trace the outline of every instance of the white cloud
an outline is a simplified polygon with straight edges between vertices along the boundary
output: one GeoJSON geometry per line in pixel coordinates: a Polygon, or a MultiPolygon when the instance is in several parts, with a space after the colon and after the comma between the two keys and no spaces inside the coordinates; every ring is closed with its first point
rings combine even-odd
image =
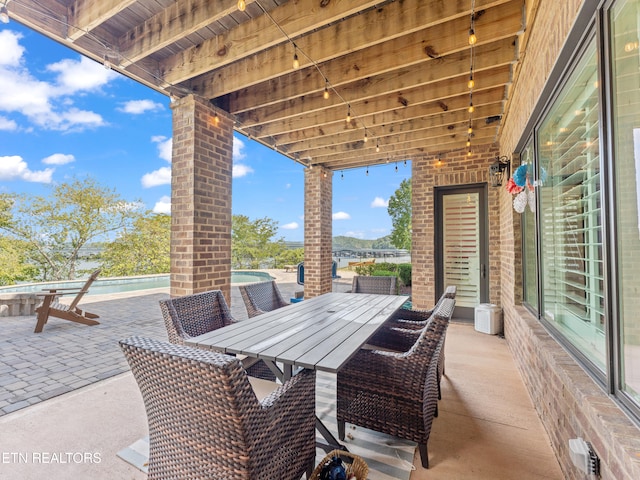
{"type": "Polygon", "coordinates": [[[388,207],[388,200],[384,200],[383,198],[379,197],[375,197],[371,204],[371,208],[384,208],[388,207]]]}
{"type": "Polygon", "coordinates": [[[144,188],[148,188],[156,186],[170,184],[171,182],[171,167],[162,167],[162,168],[144,175],[141,180],[142,185],[144,188]]]}
{"type": "Polygon", "coordinates": [[[12,131],[17,130],[17,126],[16,122],[7,118],[3,117],[0,116],[0,130],[7,131],[12,131]]]}
{"type": "Polygon", "coordinates": [[[287,230],[294,230],[299,228],[299,225],[296,221],[292,222],[282,225],[281,228],[287,230]]]}
{"type": "Polygon", "coordinates": [[[42,163],[50,165],[62,165],[76,161],[74,155],[68,154],[57,153],[47,157],[42,160],[42,163]]]}
{"type": "Polygon", "coordinates": [[[344,233],[344,236],[352,237],[357,238],[363,239],[364,237],[364,233],[360,231],[348,231],[344,233]]]}
{"type": "Polygon", "coordinates": [[[351,218],[351,217],[348,213],[340,211],[340,212],[333,213],[332,217],[334,221],[335,220],[347,220],[351,218]]]}
{"type": "MultiPolygon", "coordinates": [[[[21,34],[4,29],[0,35],[0,111],[22,114],[32,123],[44,129],[60,131],[76,131],[105,125],[104,121],[98,113],[81,110],[74,106],[72,95],[79,92],[94,91],[105,85],[110,81],[118,77],[117,73],[105,70],[102,66],[84,57],[77,60],[66,59],[48,66],[47,70],[58,74],[53,82],[42,81],[34,77],[24,65],[25,48],[20,45],[21,34]]],[[[15,122],[10,120],[2,124],[12,129],[15,122]]]]}
{"type": "Polygon", "coordinates": [[[171,214],[171,198],[168,196],[162,196],[155,204],[153,211],[155,213],[171,214]]]}
{"type": "Polygon", "coordinates": [[[29,170],[27,163],[19,156],[4,156],[0,158],[0,180],[10,181],[11,180],[21,180],[40,183],[51,183],[54,170],[53,168],[48,168],[44,170],[36,171],[29,170]]]}
{"type": "Polygon", "coordinates": [[[15,67],[20,64],[24,51],[24,47],[20,46],[18,41],[22,38],[21,34],[8,30],[2,30],[0,33],[0,66],[11,66],[15,67]]]}
{"type": "Polygon", "coordinates": [[[287,183],[285,186],[285,189],[290,189],[291,187],[291,183],[287,183]]]}
{"type": "Polygon", "coordinates": [[[243,177],[251,173],[254,171],[250,166],[242,164],[234,164],[232,168],[232,177],[234,178],[238,178],[243,177]]]}
{"type": "Polygon", "coordinates": [[[119,111],[130,114],[137,115],[152,111],[162,110],[164,108],[162,104],[158,102],[154,102],[151,100],[146,99],[144,100],[134,100],[125,102],[121,108],[118,108],[119,111]]]}
{"type": "Polygon", "coordinates": [[[154,136],[151,138],[152,142],[157,143],[158,153],[160,158],[170,163],[172,162],[172,138],[167,138],[163,136],[154,136]]]}
{"type": "Polygon", "coordinates": [[[53,72],[58,73],[56,91],[62,95],[68,95],[80,92],[96,91],[118,77],[117,73],[86,57],[80,56],[79,60],[69,59],[64,59],[56,63],[47,66],[47,70],[53,72]]]}
{"type": "Polygon", "coordinates": [[[238,138],[234,136],[233,139],[233,161],[239,161],[245,158],[247,156],[246,155],[243,150],[244,150],[245,146],[244,142],[238,138]]]}

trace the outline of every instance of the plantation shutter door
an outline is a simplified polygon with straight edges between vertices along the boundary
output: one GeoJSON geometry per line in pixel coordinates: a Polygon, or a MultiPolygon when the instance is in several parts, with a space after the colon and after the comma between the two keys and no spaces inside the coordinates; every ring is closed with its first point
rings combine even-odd
{"type": "Polygon", "coordinates": [[[462,307],[474,307],[480,303],[480,255],[481,251],[480,234],[478,227],[480,214],[479,209],[479,193],[466,193],[443,195],[442,211],[443,217],[443,270],[444,285],[457,285],[456,305],[462,307]]]}

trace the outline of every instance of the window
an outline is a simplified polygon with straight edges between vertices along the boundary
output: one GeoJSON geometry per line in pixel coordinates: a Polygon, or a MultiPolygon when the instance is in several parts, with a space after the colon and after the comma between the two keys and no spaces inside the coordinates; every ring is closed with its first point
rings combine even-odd
{"type": "Polygon", "coordinates": [[[604,290],[600,177],[598,76],[595,36],[545,117],[538,132],[538,149],[540,189],[540,209],[543,284],[542,315],[582,354],[599,368],[605,372],[606,344],[605,337],[604,290]]]}
{"type": "Polygon", "coordinates": [[[640,318],[638,314],[640,307],[640,282],[638,278],[640,270],[640,53],[638,46],[638,21],[640,17],[640,1],[636,0],[616,1],[610,12],[612,88],[613,149],[615,188],[615,225],[617,251],[618,309],[620,344],[619,360],[620,366],[620,388],[637,403],[640,403],[640,318]]]}

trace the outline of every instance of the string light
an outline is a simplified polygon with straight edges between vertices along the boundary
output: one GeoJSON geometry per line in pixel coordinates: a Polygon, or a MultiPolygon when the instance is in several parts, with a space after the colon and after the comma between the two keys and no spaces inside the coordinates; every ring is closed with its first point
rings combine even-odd
{"type": "Polygon", "coordinates": [[[348,105],[348,110],[346,118],[346,122],[349,123],[351,122],[351,112],[350,105],[348,105]]]}
{"type": "Polygon", "coordinates": [[[295,44],[294,45],[294,53],[293,62],[292,64],[294,69],[298,69],[300,66],[299,59],[297,53],[297,48],[295,44]]]}
{"type": "Polygon", "coordinates": [[[475,45],[477,42],[477,37],[475,33],[474,28],[471,28],[469,31],[469,37],[468,42],[469,40],[469,45],[475,45]]]}
{"type": "Polygon", "coordinates": [[[396,161],[395,166],[395,171],[397,174],[398,170],[398,166],[396,161]]]}
{"type": "Polygon", "coordinates": [[[370,175],[369,174],[369,167],[367,166],[366,172],[366,176],[370,175]]]}
{"type": "Polygon", "coordinates": [[[469,138],[466,143],[466,146],[469,147],[471,146],[471,141],[469,138]]]}
{"type": "Polygon", "coordinates": [[[376,143],[376,153],[379,153],[380,151],[379,140],[377,140],[376,143]]]}
{"type": "Polygon", "coordinates": [[[237,7],[239,11],[245,11],[246,7],[246,1],[244,0],[239,0],[237,3],[237,7]]]}
{"type": "Polygon", "coordinates": [[[365,144],[366,142],[367,144],[368,140],[367,131],[365,128],[363,140],[365,144]]]}
{"type": "Polygon", "coordinates": [[[468,87],[470,90],[474,88],[475,84],[473,76],[473,68],[471,68],[470,79],[469,77],[468,83],[468,87]]]}
{"type": "Polygon", "coordinates": [[[220,122],[220,118],[217,112],[218,111],[214,109],[214,125],[217,126],[218,126],[220,122]]]}
{"type": "Polygon", "coordinates": [[[329,85],[328,80],[325,80],[325,87],[323,95],[323,97],[325,100],[329,99],[330,94],[329,91],[329,85]]]}
{"type": "Polygon", "coordinates": [[[468,134],[472,134],[473,133],[473,129],[471,123],[469,123],[468,130],[468,134]]]}
{"type": "Polygon", "coordinates": [[[344,179],[344,173],[345,172],[341,171],[341,179],[344,179]]]}

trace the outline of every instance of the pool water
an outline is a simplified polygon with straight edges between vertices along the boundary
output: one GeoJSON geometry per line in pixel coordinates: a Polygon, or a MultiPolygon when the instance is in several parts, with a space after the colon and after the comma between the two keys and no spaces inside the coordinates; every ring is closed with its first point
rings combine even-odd
{"type": "MultiPolygon", "coordinates": [[[[99,278],[91,285],[89,294],[107,294],[159,288],[168,288],[170,285],[168,273],[161,275],[134,277],[106,278],[103,279],[99,278]]],[[[39,292],[43,289],[56,288],[81,288],[87,279],[77,281],[52,282],[23,284],[6,287],[0,287],[0,293],[27,292],[39,292]]],[[[251,283],[263,281],[269,281],[273,279],[268,273],[257,271],[231,271],[231,284],[244,283],[251,283]]]]}

